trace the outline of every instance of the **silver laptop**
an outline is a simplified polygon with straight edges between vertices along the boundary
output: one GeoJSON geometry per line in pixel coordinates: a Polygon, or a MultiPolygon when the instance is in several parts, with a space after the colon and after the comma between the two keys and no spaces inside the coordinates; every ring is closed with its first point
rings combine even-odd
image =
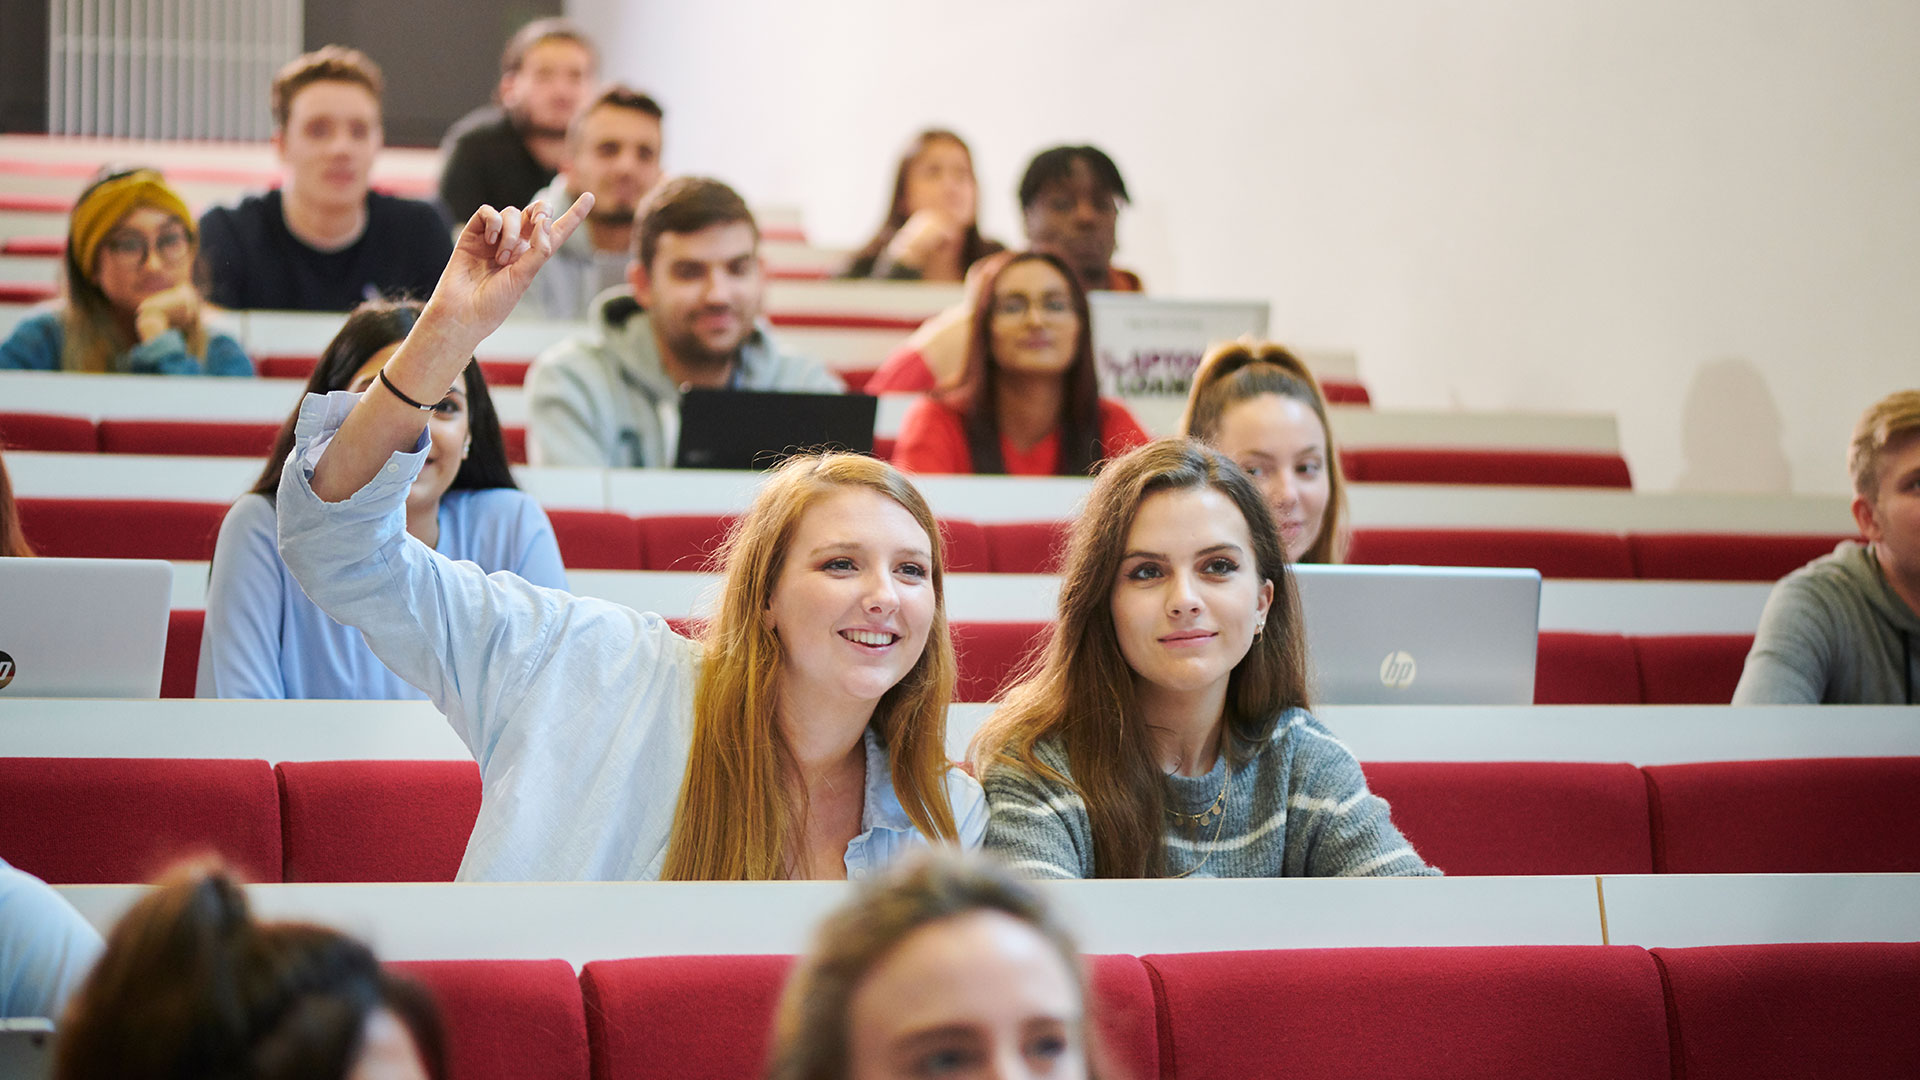
{"type": "Polygon", "coordinates": [[[1249,336],[1263,339],[1268,333],[1269,305],[1263,301],[1212,301],[1172,300],[1131,293],[1096,292],[1089,295],[1093,345],[1103,394],[1125,398],[1175,398],[1184,403],[1192,376],[1205,350],[1214,343],[1249,336]]]}
{"type": "Polygon", "coordinates": [[[0,558],[0,701],[10,697],[95,697],[152,698],[159,694],[168,625],[172,569],[166,561],[151,560],[30,558],[0,558]]]}
{"type": "Polygon", "coordinates": [[[9,1080],[39,1080],[50,1075],[54,1029],[52,1021],[44,1018],[0,1018],[0,1077],[9,1080]]]}
{"type": "Polygon", "coordinates": [[[1536,570],[1402,566],[1304,565],[1293,568],[1302,604],[1311,675],[1310,700],[1317,704],[1429,704],[1532,705],[1542,578],[1536,570]]]}

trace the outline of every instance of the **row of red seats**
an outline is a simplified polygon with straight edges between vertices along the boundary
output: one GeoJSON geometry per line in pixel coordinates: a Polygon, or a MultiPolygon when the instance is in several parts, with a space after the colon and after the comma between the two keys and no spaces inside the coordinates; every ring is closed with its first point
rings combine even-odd
{"type": "MultiPolygon", "coordinates": [[[[1509,762],[1365,763],[1371,788],[1391,804],[1393,820],[1428,861],[1453,875],[1920,872],[1920,757],[1807,759],[1636,766],[1622,763],[1509,762]]],[[[139,758],[0,758],[0,857],[51,882],[65,884],[143,882],[182,857],[212,850],[252,880],[302,882],[452,881],[480,805],[480,777],[472,761],[363,761],[267,763],[259,760],[139,758]]]]}
{"type": "MultiPolygon", "coordinates": [[[[1361,528],[1355,530],[1348,560],[1353,563],[1536,568],[1545,576],[1558,578],[1773,581],[1832,549],[1844,536],[1788,534],[1610,533],[1488,528],[1361,528]]],[[[22,527],[35,549],[48,556],[208,560],[227,504],[165,500],[33,498],[18,499],[22,527]]],[[[573,569],[704,571],[735,516],[720,514],[630,516],[619,511],[548,510],[565,564],[573,569]]],[[[950,518],[942,523],[948,547],[948,569],[953,572],[1056,573],[1068,521],[979,523],[950,518]]]]}

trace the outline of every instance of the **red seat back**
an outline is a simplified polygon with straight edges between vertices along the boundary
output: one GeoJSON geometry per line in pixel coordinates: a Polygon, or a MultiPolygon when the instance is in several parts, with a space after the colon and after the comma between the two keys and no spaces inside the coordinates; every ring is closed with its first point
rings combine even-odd
{"type": "Polygon", "coordinates": [[[1393,820],[1424,860],[1452,875],[1645,874],[1653,872],[1651,837],[1645,782],[1638,768],[1627,764],[1493,762],[1369,763],[1364,766],[1370,789],[1391,803],[1393,820]]]}
{"type": "Polygon", "coordinates": [[[959,672],[954,701],[981,702],[991,701],[1022,672],[1024,660],[1051,635],[1051,622],[970,622],[950,623],[959,672]]]}
{"type": "Polygon", "coordinates": [[[447,1038],[447,1073],[450,1080],[582,1080],[590,1071],[589,1045],[579,983],[570,964],[561,960],[458,960],[398,962],[389,966],[428,987],[437,1002],[447,1038]]]}
{"type": "Polygon", "coordinates": [[[1670,1080],[1667,1020],[1658,973],[1648,953],[1635,947],[1356,948],[1143,956],[1161,991],[1161,1075],[1171,1077],[1366,1077],[1375,1080],[1523,1077],[1569,1080],[1670,1080]]]}
{"type": "Polygon", "coordinates": [[[1691,1080],[1800,1080],[1812,1077],[1913,1077],[1920,1074],[1920,943],[1779,944],[1651,950],[1666,978],[1673,1021],[1675,1075],[1691,1080]]]}
{"type": "Polygon", "coordinates": [[[563,563],[568,569],[619,570],[643,570],[641,531],[635,520],[622,513],[609,511],[551,509],[545,512],[553,527],[563,563]]]}
{"type": "Polygon", "coordinates": [[[93,453],[99,450],[98,434],[94,422],[86,417],[36,413],[0,412],[0,450],[16,451],[93,453]]]}
{"type": "Polygon", "coordinates": [[[773,1015],[793,958],[789,956],[736,956],[658,957],[590,962],[581,971],[580,984],[585,1001],[595,1080],[641,1080],[645,1078],[734,1078],[760,1075],[766,1058],[773,1015]]]}
{"type": "Polygon", "coordinates": [[[283,378],[305,380],[310,379],[319,359],[313,355],[266,355],[253,357],[256,373],[261,378],[283,378]]]}
{"type": "Polygon", "coordinates": [[[164,698],[191,698],[196,696],[198,667],[204,628],[204,609],[178,609],[169,612],[168,630],[164,654],[160,696],[164,698]]]}
{"type": "Polygon", "coordinates": [[[99,423],[100,448],[102,452],[159,455],[268,457],[282,424],[278,422],[256,422],[189,420],[145,420],[106,418],[99,423]]]}
{"type": "Polygon", "coordinates": [[[1655,870],[1664,873],[1831,873],[1920,872],[1920,756],[1701,763],[1646,767],[1654,832],[1655,870]]]}
{"type": "Polygon", "coordinates": [[[715,569],[714,553],[738,520],[736,515],[705,514],[648,516],[637,519],[640,538],[641,568],[649,570],[704,571],[715,569]]]}
{"type": "Polygon", "coordinates": [[[523,465],[528,463],[527,442],[527,428],[523,425],[502,425],[501,430],[504,450],[510,464],[523,465]]]}
{"type": "Polygon", "coordinates": [[[1362,482],[1389,483],[1425,483],[1632,488],[1627,462],[1618,454],[1568,451],[1480,450],[1444,448],[1412,448],[1372,447],[1341,451],[1341,463],[1347,479],[1362,482]]]}
{"type": "Polygon", "coordinates": [[[485,380],[489,387],[519,387],[524,385],[526,375],[532,363],[531,359],[486,359],[478,361],[485,380]]]}
{"type": "Polygon", "coordinates": [[[218,855],[246,879],[261,882],[281,881],[280,806],[272,772],[264,761],[212,759],[0,758],[0,858],[54,884],[137,883],[149,881],[180,859],[211,853],[218,855]]]}
{"type": "Polygon", "coordinates": [[[1637,533],[1627,536],[1637,577],[1651,579],[1738,581],[1774,581],[1818,557],[1831,553],[1839,542],[1853,537],[1838,535],[1804,535],[1665,533],[1637,533]]]}
{"type": "Polygon", "coordinates": [[[1754,639],[1752,634],[1718,635],[1640,635],[1631,639],[1641,679],[1641,701],[1646,704],[1729,704],[1754,639]]]}
{"type": "Polygon", "coordinates": [[[228,508],[226,504],[159,500],[21,498],[17,502],[21,524],[28,541],[39,555],[50,557],[133,558],[210,561],[215,539],[228,508]]]}
{"type": "Polygon", "coordinates": [[[1370,392],[1366,386],[1358,382],[1349,382],[1323,380],[1319,383],[1327,404],[1341,404],[1370,405],[1370,392]]]}
{"type": "Polygon", "coordinates": [[[478,767],[471,761],[360,761],[284,762],[277,766],[284,845],[284,880],[291,882],[348,882],[453,881],[464,854],[480,804],[481,788],[478,767]]]}
{"type": "Polygon", "coordinates": [[[1355,531],[1348,558],[1351,563],[1537,568],[1544,577],[1622,579],[1633,577],[1633,563],[1624,537],[1607,533],[1535,530],[1406,528],[1363,528],[1355,531]]]}
{"type": "Polygon", "coordinates": [[[1640,680],[1634,648],[1624,635],[1542,631],[1538,636],[1534,700],[1536,704],[1640,704],[1640,680]]]}
{"type": "Polygon", "coordinates": [[[938,524],[942,534],[947,573],[967,572],[983,573],[992,571],[991,551],[985,529],[978,523],[962,519],[941,519],[938,524]]]}
{"type": "Polygon", "coordinates": [[[1051,521],[984,524],[993,572],[1052,574],[1059,572],[1064,555],[1070,521],[1051,521]]]}

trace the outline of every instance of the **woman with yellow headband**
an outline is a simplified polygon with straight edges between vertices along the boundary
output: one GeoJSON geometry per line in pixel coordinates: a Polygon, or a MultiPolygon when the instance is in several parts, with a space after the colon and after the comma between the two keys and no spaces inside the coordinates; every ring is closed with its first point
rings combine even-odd
{"type": "Polygon", "coordinates": [[[22,321],[0,348],[0,369],[62,370],[84,372],[251,375],[254,368],[237,342],[202,325],[202,302],[190,279],[197,247],[194,217],[186,205],[155,170],[141,169],[111,173],[94,182],[80,197],[71,216],[65,259],[65,304],[22,321]]]}

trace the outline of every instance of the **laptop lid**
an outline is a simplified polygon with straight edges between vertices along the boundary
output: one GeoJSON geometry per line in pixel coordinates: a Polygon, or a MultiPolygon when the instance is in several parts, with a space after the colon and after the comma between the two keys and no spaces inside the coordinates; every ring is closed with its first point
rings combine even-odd
{"type": "Polygon", "coordinates": [[[1537,643],[1541,578],[1536,570],[1405,566],[1303,565],[1293,568],[1302,603],[1311,677],[1310,701],[1329,704],[1443,704],[1504,705],[1532,704],[1537,643]]]}
{"type": "Polygon", "coordinates": [[[159,694],[168,625],[172,569],[164,560],[0,558],[0,697],[92,697],[155,698],[159,694]]]}
{"type": "Polygon", "coordinates": [[[0,1076],[12,1080],[39,1080],[50,1075],[55,1026],[49,1018],[0,1018],[0,1076]]]}
{"type": "Polygon", "coordinates": [[[796,452],[820,448],[872,453],[877,399],[867,394],[828,394],[693,388],[683,393],[679,413],[679,434],[675,465],[681,468],[738,469],[767,469],[796,452]]]}

